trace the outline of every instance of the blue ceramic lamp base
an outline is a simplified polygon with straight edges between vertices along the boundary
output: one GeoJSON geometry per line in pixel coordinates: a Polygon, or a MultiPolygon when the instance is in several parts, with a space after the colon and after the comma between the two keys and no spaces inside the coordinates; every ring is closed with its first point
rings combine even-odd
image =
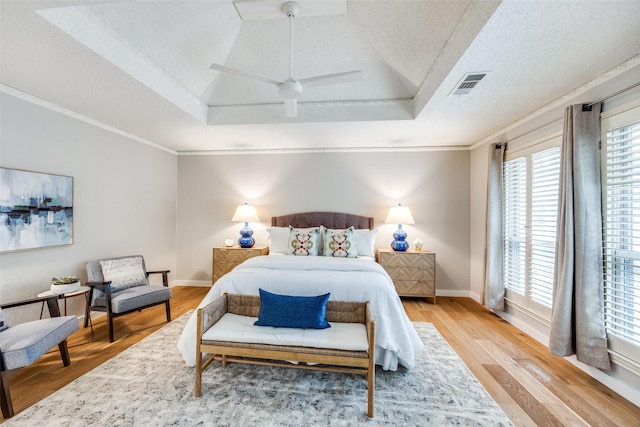
{"type": "Polygon", "coordinates": [[[397,229],[393,235],[394,239],[391,243],[391,248],[395,251],[405,251],[409,248],[409,244],[406,240],[407,235],[405,231],[403,230],[401,225],[399,224],[397,229]]]}
{"type": "Polygon", "coordinates": [[[249,222],[245,222],[245,227],[240,230],[241,237],[237,240],[240,247],[245,248],[250,248],[254,246],[256,240],[252,237],[253,233],[253,230],[249,228],[248,223],[249,222]]]}

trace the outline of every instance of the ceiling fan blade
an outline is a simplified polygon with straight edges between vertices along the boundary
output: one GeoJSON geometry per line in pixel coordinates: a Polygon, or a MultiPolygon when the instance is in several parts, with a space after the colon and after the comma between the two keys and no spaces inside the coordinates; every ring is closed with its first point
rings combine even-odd
{"type": "Polygon", "coordinates": [[[247,78],[273,84],[277,86],[284,82],[279,81],[266,77],[254,74],[239,70],[227,67],[223,65],[212,63],[209,68],[224,72],[241,76],[247,78]]]}
{"type": "Polygon", "coordinates": [[[286,117],[297,117],[297,99],[295,98],[289,98],[284,100],[285,102],[285,113],[286,117]]]}
{"type": "Polygon", "coordinates": [[[310,87],[321,86],[359,81],[363,80],[364,78],[361,70],[355,70],[357,71],[352,71],[333,74],[319,76],[301,79],[297,81],[305,87],[310,87]]]}

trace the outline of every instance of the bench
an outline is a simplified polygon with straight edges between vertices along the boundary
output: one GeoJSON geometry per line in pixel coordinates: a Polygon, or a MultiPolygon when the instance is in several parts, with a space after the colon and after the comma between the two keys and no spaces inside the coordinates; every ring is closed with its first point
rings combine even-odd
{"type": "Polygon", "coordinates": [[[202,372],[215,360],[221,361],[224,368],[228,362],[235,362],[302,369],[361,374],[367,379],[368,397],[367,416],[372,418],[374,414],[375,360],[375,322],[368,302],[328,301],[326,317],[332,327],[327,329],[309,329],[277,328],[252,325],[260,313],[260,296],[223,294],[207,305],[197,310],[197,326],[195,380],[195,397],[201,397],[202,372]],[[203,353],[209,353],[204,360],[203,353]]]}

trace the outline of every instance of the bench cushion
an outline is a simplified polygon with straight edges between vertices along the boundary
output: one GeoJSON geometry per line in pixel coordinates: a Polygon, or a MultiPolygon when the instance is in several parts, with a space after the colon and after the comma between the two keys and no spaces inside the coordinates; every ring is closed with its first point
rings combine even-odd
{"type": "Polygon", "coordinates": [[[14,369],[28,366],[39,358],[53,347],[61,342],[73,332],[78,329],[78,319],[74,316],[66,316],[62,317],[56,317],[22,323],[11,327],[5,330],[0,333],[0,347],[4,361],[6,370],[14,369]]]}
{"type": "Polygon", "coordinates": [[[217,323],[202,334],[202,341],[225,341],[290,346],[300,346],[340,350],[367,351],[368,347],[366,328],[364,324],[358,323],[341,323],[333,322],[330,329],[274,328],[276,327],[255,326],[256,317],[243,316],[230,313],[225,313],[217,323]]]}
{"type": "MultiPolygon", "coordinates": [[[[141,307],[168,300],[172,295],[171,289],[167,287],[158,285],[146,285],[125,289],[112,294],[112,313],[123,313],[141,307]]],[[[95,299],[95,305],[102,306],[106,306],[106,299],[104,293],[95,299]]]]}

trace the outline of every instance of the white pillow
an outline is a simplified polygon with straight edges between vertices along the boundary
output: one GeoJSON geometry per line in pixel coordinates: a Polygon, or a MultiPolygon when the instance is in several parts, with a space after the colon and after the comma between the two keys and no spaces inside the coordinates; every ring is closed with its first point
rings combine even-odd
{"type": "Polygon", "coordinates": [[[353,226],[346,229],[338,230],[322,227],[323,243],[323,252],[324,256],[338,257],[343,258],[355,258],[358,256],[355,235],[353,226]]]}
{"type": "Polygon", "coordinates": [[[125,289],[149,284],[146,278],[142,262],[142,256],[136,256],[113,259],[101,260],[100,263],[105,281],[111,281],[111,292],[117,292],[125,289]]]}
{"type": "Polygon", "coordinates": [[[295,228],[291,226],[289,234],[287,252],[288,255],[304,256],[318,256],[319,227],[309,228],[295,228]]]}
{"type": "Polygon", "coordinates": [[[271,227],[266,230],[268,235],[269,243],[269,255],[277,255],[286,254],[288,249],[288,244],[290,231],[289,227],[271,227]]]}
{"type": "Polygon", "coordinates": [[[355,237],[358,257],[363,256],[374,258],[375,254],[375,240],[378,230],[376,229],[372,230],[366,229],[355,229],[355,237]]]}

